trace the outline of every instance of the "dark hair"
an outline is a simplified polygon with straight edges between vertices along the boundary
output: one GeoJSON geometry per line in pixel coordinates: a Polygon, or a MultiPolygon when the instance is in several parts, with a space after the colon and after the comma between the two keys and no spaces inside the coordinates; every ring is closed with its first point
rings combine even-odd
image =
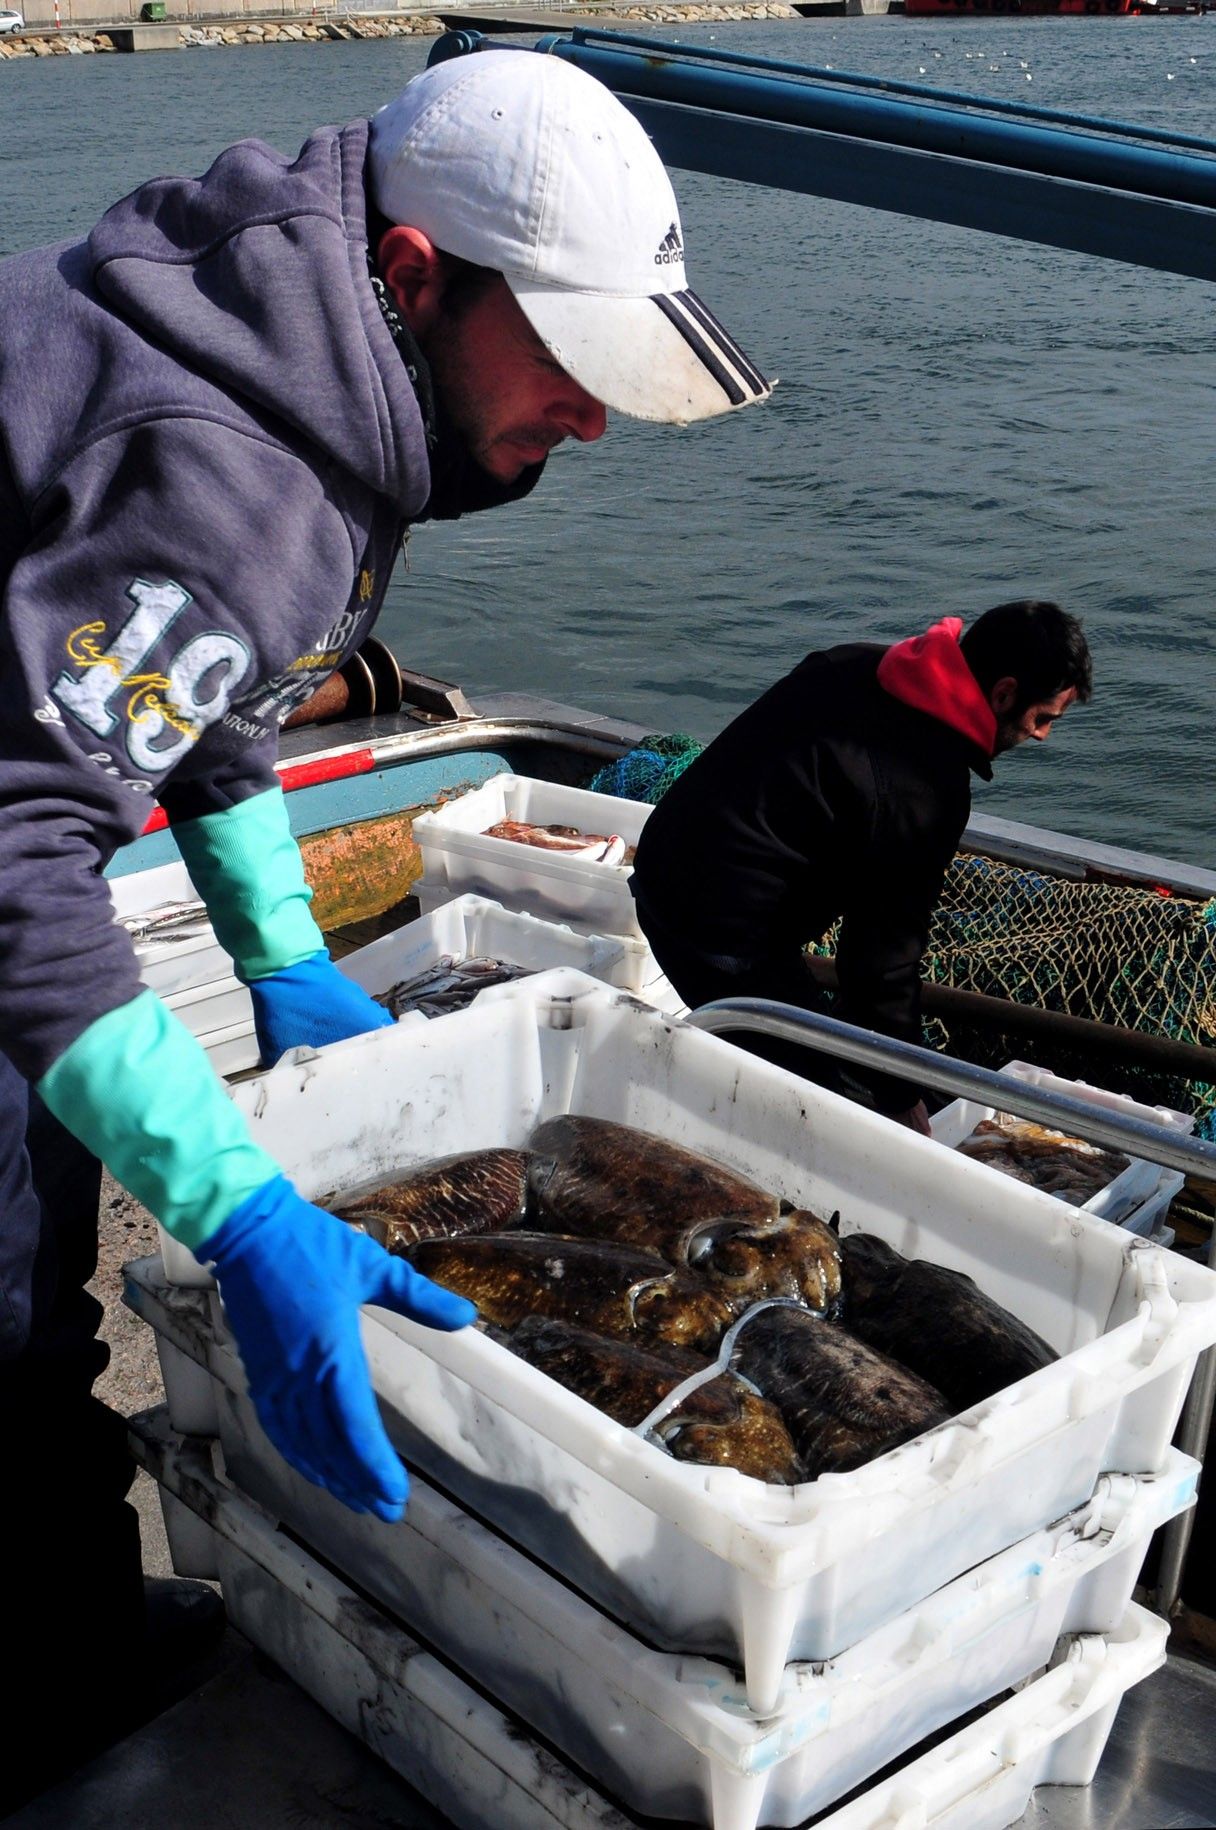
{"type": "Polygon", "coordinates": [[[1074,688],[1078,702],[1088,702],[1092,693],[1092,670],[1089,650],[1079,620],[1051,601],[1019,600],[996,606],[982,614],[962,635],[959,648],[986,695],[1001,678],[1012,677],[1018,682],[1018,697],[1013,710],[1020,711],[1030,704],[1049,699],[1068,688],[1074,688]]]}

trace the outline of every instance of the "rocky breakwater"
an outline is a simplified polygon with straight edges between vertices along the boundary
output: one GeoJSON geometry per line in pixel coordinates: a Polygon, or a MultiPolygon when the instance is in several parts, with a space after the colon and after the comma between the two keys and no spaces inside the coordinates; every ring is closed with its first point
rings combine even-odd
{"type": "Polygon", "coordinates": [[[290,21],[181,25],[181,39],[184,46],[208,48],[219,45],[247,45],[286,42],[318,42],[339,39],[371,39],[421,35],[434,37],[447,29],[440,18],[423,14],[388,17],[342,15],[331,20],[306,18],[290,21]]]}
{"type": "MultiPolygon", "coordinates": [[[[443,18],[425,13],[380,15],[343,13],[324,18],[302,15],[292,19],[205,23],[201,21],[166,22],[177,25],[180,45],[185,48],[210,48],[248,45],[438,35],[448,28],[443,18]]],[[[798,17],[794,7],[783,0],[754,0],[749,4],[721,4],[714,0],[704,0],[699,4],[568,7],[564,12],[615,23],[670,25],[694,22],[725,22],[761,19],[792,19],[798,17]]],[[[87,32],[64,30],[19,33],[0,39],[0,61],[18,57],[112,53],[117,48],[108,30],[87,32]]]]}
{"type": "Polygon", "coordinates": [[[115,47],[105,34],[89,34],[67,31],[58,31],[52,36],[40,36],[10,35],[0,38],[0,61],[33,56],[93,54],[99,52],[113,52],[115,47]]]}
{"type": "MultiPolygon", "coordinates": [[[[293,20],[264,20],[236,23],[166,22],[177,24],[180,45],[185,48],[300,42],[325,42],[337,38],[378,38],[441,34],[446,28],[438,17],[418,14],[389,18],[363,17],[342,19],[341,25],[306,16],[293,20]]],[[[16,57],[113,53],[117,48],[109,32],[103,29],[87,33],[66,30],[0,37],[0,60],[16,57]]]]}

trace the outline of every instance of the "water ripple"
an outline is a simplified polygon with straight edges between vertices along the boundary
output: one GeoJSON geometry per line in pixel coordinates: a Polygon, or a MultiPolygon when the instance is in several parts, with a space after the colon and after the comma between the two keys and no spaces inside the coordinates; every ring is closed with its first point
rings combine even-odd
{"type": "MultiPolygon", "coordinates": [[[[811,647],[855,639],[892,640],[945,613],[969,617],[1004,596],[1054,595],[1084,616],[1095,655],[1096,699],[1064,720],[1048,746],[1003,762],[980,804],[997,812],[1211,863],[1211,724],[1216,672],[1216,547],[1211,534],[1216,452],[1216,373],[1209,288],[1181,279],[901,217],[677,173],[693,283],[781,385],[767,406],[682,432],[616,420],[600,446],[557,454],[536,496],[508,511],[415,531],[411,573],[394,579],[381,629],[412,666],[480,688],[530,687],[644,723],[708,736],[811,647]]],[[[430,41],[401,40],[195,57],[16,60],[5,67],[5,211],[0,237],[5,252],[85,229],[112,200],[155,171],[200,171],[224,144],[253,130],[290,154],[314,124],[370,112],[423,64],[430,41]]],[[[896,17],[681,29],[735,48],[1207,134],[1216,115],[1216,65],[1209,19],[1171,19],[1137,31],[1126,20],[1000,19],[923,24],[896,17]]]]}

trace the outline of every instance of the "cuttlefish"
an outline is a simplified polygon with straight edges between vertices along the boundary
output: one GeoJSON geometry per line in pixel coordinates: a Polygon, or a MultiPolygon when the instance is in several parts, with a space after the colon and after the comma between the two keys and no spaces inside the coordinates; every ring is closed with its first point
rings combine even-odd
{"type": "Polygon", "coordinates": [[[423,1239],[461,1236],[472,1233],[499,1232],[524,1222],[527,1199],[527,1153],[518,1150],[501,1148],[451,1155],[420,1166],[399,1179],[354,1199],[335,1199],[332,1210],[373,1237],[392,1252],[400,1255],[423,1239]]]}
{"type": "Polygon", "coordinates": [[[970,1276],[920,1259],[907,1259],[878,1236],[857,1233],[846,1236],[841,1242],[844,1265],[844,1319],[850,1330],[874,1348],[897,1359],[940,1389],[956,1413],[1049,1364],[1059,1357],[1045,1341],[1008,1310],[985,1294],[970,1276]]]}
{"type": "MultiPolygon", "coordinates": [[[[670,1348],[642,1349],[634,1343],[608,1339],[563,1322],[532,1315],[506,1338],[511,1350],[625,1427],[637,1427],[680,1382],[706,1364],[705,1357],[670,1348]]],[[[780,1412],[731,1372],[725,1371],[691,1391],[655,1425],[653,1433],[674,1459],[730,1468],[760,1480],[795,1485],[806,1477],[780,1412]]]]}
{"type": "Polygon", "coordinates": [[[484,1319],[510,1330],[532,1313],[564,1320],[605,1336],[647,1344],[659,1343],[712,1353],[733,1316],[730,1303],[701,1279],[673,1268],[657,1255],[611,1241],[578,1239],[523,1231],[420,1241],[405,1254],[418,1270],[438,1283],[472,1299],[484,1319]]]}
{"type": "Polygon", "coordinates": [[[948,1419],[950,1413],[942,1395],[919,1376],[874,1350],[838,1324],[818,1318],[798,1306],[778,1305],[758,1312],[743,1324],[735,1342],[732,1365],[778,1408],[811,1480],[826,1472],[848,1472],[948,1419]]]}
{"type": "Polygon", "coordinates": [[[731,1170],[699,1154],[634,1128],[595,1118],[564,1114],[541,1125],[531,1136],[528,1178],[534,1226],[565,1235],[613,1240],[655,1252],[677,1268],[695,1271],[731,1300],[737,1313],[763,1298],[793,1297],[821,1313],[832,1312],[840,1294],[840,1253],[836,1235],[815,1214],[799,1209],[782,1210],[782,1202],[731,1170]]]}

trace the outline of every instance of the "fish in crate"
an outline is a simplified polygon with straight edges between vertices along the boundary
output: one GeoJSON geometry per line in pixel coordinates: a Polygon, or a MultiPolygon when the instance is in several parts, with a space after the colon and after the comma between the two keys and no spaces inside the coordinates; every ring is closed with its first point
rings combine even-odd
{"type": "Polygon", "coordinates": [[[447,1157],[336,1207],[432,1279],[475,1301],[486,1329],[531,1365],[679,1459],[735,1468],[760,1479],[789,1484],[859,1467],[1056,1358],[1048,1345],[964,1275],[902,1255],[869,1234],[839,1238],[831,1226],[701,1153],[616,1122],[564,1114],[537,1127],[524,1150],[492,1149],[447,1157]]]}
{"type": "Polygon", "coordinates": [[[840,1296],[840,1248],[835,1235],[819,1217],[784,1203],[736,1173],[695,1152],[612,1121],[566,1115],[540,1125],[530,1140],[529,1187],[538,1228],[578,1236],[615,1239],[654,1251],[677,1267],[694,1270],[740,1306],[765,1298],[794,1297],[822,1314],[832,1311],[840,1296]]]}
{"type": "Polygon", "coordinates": [[[1078,1207],[1083,1206],[1127,1169],[1131,1159],[1122,1153],[1101,1148],[1059,1131],[1003,1112],[981,1122],[955,1147],[963,1154],[1078,1207]]]}
{"type": "Polygon", "coordinates": [[[423,1239],[457,1237],[470,1233],[495,1232],[523,1223],[528,1208],[527,1153],[503,1148],[453,1154],[425,1165],[410,1174],[359,1197],[334,1203],[334,1210],[343,1219],[367,1232],[389,1250],[399,1255],[423,1239]]]}
{"type": "Polygon", "coordinates": [[[642,1432],[678,1460],[732,1468],[759,1480],[796,1486],[807,1474],[778,1407],[758,1393],[749,1382],[728,1370],[679,1394],[678,1389],[704,1368],[705,1358],[670,1348],[643,1349],[632,1343],[609,1339],[564,1322],[536,1316],[526,1318],[504,1341],[515,1353],[622,1425],[642,1432]]]}

